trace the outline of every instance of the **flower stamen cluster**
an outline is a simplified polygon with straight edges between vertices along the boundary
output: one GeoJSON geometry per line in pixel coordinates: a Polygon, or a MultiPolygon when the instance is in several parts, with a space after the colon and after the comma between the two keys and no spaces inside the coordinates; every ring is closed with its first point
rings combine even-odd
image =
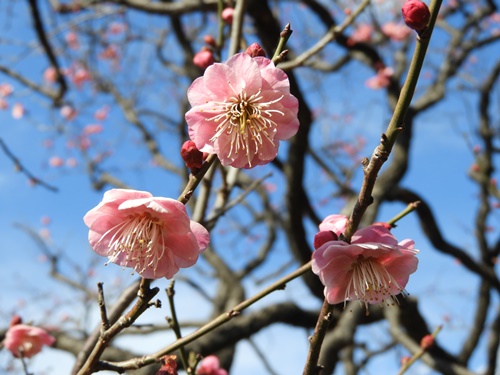
{"type": "Polygon", "coordinates": [[[251,168],[253,159],[265,140],[275,147],[273,137],[277,124],[272,118],[274,112],[284,117],[283,111],[272,109],[272,105],[279,102],[283,97],[283,95],[277,99],[266,102],[260,102],[263,98],[260,90],[256,93],[249,96],[244,89],[240,94],[236,93],[225,102],[214,102],[213,112],[220,112],[212,117],[204,119],[207,121],[213,121],[218,123],[215,134],[210,138],[210,142],[215,142],[221,135],[225,134],[230,136],[230,148],[228,154],[229,158],[241,151],[246,152],[248,164],[251,168]],[[254,142],[254,147],[251,147],[250,142],[254,142]]]}
{"type": "Polygon", "coordinates": [[[405,296],[407,293],[387,270],[373,258],[366,258],[359,256],[357,261],[352,264],[352,278],[350,279],[345,292],[345,301],[349,300],[353,294],[359,301],[363,301],[367,309],[367,301],[377,302],[381,303],[389,299],[395,302],[399,302],[392,293],[395,289],[405,296]]]}
{"type": "Polygon", "coordinates": [[[165,234],[160,220],[147,213],[131,215],[126,220],[107,231],[102,237],[100,241],[110,235],[112,235],[111,239],[108,244],[109,252],[109,259],[106,265],[112,262],[116,262],[119,256],[125,253],[125,261],[128,263],[133,263],[135,271],[141,274],[148,268],[152,269],[155,276],[160,261],[168,249],[164,241],[165,234]]]}

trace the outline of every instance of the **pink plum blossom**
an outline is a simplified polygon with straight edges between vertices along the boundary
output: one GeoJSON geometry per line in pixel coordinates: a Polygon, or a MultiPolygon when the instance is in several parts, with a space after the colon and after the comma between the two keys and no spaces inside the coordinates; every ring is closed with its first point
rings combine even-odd
{"type": "Polygon", "coordinates": [[[196,375],[228,375],[228,372],[224,369],[220,367],[220,363],[218,357],[214,355],[209,355],[202,360],[196,371],[196,375]]]}
{"type": "Polygon", "coordinates": [[[105,105],[100,108],[94,113],[94,118],[98,121],[103,121],[107,119],[109,112],[110,109],[109,106],[105,105]]]}
{"type": "Polygon", "coordinates": [[[51,67],[46,68],[43,74],[43,75],[45,82],[51,84],[56,82],[57,78],[57,74],[56,70],[53,66],[49,66],[51,67]]]}
{"type": "Polygon", "coordinates": [[[60,114],[63,119],[67,121],[70,121],[74,119],[78,113],[78,112],[76,109],[69,105],[64,105],[60,110],[60,114]]]}
{"type": "Polygon", "coordinates": [[[402,23],[388,22],[381,26],[381,30],[383,34],[392,40],[397,41],[402,41],[408,38],[412,31],[402,23]]]}
{"type": "Polygon", "coordinates": [[[370,42],[374,31],[373,26],[372,26],[368,24],[360,24],[348,39],[347,41],[347,45],[351,46],[357,43],[363,43],[370,42]]]}
{"type": "Polygon", "coordinates": [[[78,35],[73,31],[71,31],[66,34],[65,39],[70,49],[78,49],[79,47],[79,42],[78,35]]]}
{"type": "Polygon", "coordinates": [[[90,124],[85,126],[82,132],[83,135],[88,136],[88,135],[101,133],[103,130],[103,126],[100,124],[90,124]]]}
{"type": "Polygon", "coordinates": [[[60,167],[64,165],[64,159],[61,159],[63,158],[56,156],[54,156],[49,159],[49,165],[53,167],[60,167]]]}
{"type": "Polygon", "coordinates": [[[24,104],[19,103],[15,103],[12,108],[12,117],[15,119],[21,119],[26,114],[26,110],[23,105],[24,104]]]}
{"type": "Polygon", "coordinates": [[[1,98],[0,99],[0,110],[6,110],[8,107],[9,106],[7,101],[5,99],[1,98]]]}
{"type": "Polygon", "coordinates": [[[4,342],[4,346],[16,357],[23,357],[30,358],[40,352],[44,345],[53,345],[55,342],[55,338],[47,333],[44,329],[23,324],[17,324],[10,327],[7,331],[4,342]]]}
{"type": "Polygon", "coordinates": [[[390,78],[392,77],[393,73],[394,72],[392,68],[388,67],[385,67],[378,70],[376,75],[366,80],[365,83],[366,86],[371,89],[379,89],[384,88],[389,86],[390,82],[390,78]]]}
{"type": "Polygon", "coordinates": [[[108,33],[115,35],[120,34],[126,31],[127,29],[127,25],[121,22],[111,22],[108,28],[108,33]]]}
{"type": "Polygon", "coordinates": [[[268,163],[276,157],[280,140],[286,140],[296,134],[300,123],[297,118],[298,101],[290,92],[290,87],[287,75],[280,69],[276,68],[271,60],[263,57],[252,57],[245,53],[239,53],[230,58],[226,63],[216,63],[207,68],[203,76],[196,79],[188,90],[188,98],[192,108],[186,113],[189,135],[200,151],[217,154],[223,166],[230,165],[237,168],[249,168],[268,163]]]}
{"type": "Polygon", "coordinates": [[[97,254],[108,257],[108,263],[112,262],[124,267],[132,268],[144,278],[155,279],[165,277],[170,280],[181,268],[193,266],[196,262],[200,253],[207,248],[209,241],[209,233],[203,226],[189,219],[184,205],[174,199],[159,197],[154,197],[148,192],[123,189],[112,189],[105,193],[102,201],[84,216],[84,222],[89,228],[89,242],[97,254]]]}
{"type": "Polygon", "coordinates": [[[1,83],[0,86],[0,97],[4,98],[7,97],[12,94],[14,90],[12,86],[13,85],[11,85],[7,83],[1,83]]]}
{"type": "MultiPolygon", "coordinates": [[[[367,308],[367,304],[381,303],[388,299],[395,299],[395,295],[401,293],[406,294],[405,288],[409,279],[409,275],[416,271],[418,264],[418,260],[415,255],[419,252],[414,247],[414,242],[409,239],[398,242],[385,225],[372,225],[355,232],[350,243],[342,241],[330,241],[323,244],[314,251],[312,258],[312,271],[319,276],[321,281],[325,287],[324,293],[328,303],[334,304],[350,300],[358,300],[364,303],[367,308]]],[[[329,216],[327,222],[322,223],[323,227],[336,228],[336,229],[345,228],[346,218],[341,215],[329,216]]]]}

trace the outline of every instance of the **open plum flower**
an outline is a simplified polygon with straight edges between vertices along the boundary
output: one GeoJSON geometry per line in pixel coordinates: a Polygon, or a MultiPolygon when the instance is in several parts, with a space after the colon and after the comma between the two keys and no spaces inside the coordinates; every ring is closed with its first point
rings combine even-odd
{"type": "Polygon", "coordinates": [[[45,331],[44,329],[23,324],[12,325],[7,331],[3,345],[16,357],[21,357],[30,358],[39,353],[45,345],[51,346],[55,343],[56,339],[45,331]]]}
{"type": "MultiPolygon", "coordinates": [[[[381,303],[388,299],[394,299],[397,294],[401,293],[406,294],[405,288],[409,279],[409,275],[416,271],[418,264],[418,260],[415,255],[419,252],[414,247],[414,242],[409,239],[398,242],[386,226],[375,224],[355,232],[349,244],[343,241],[328,241],[320,245],[314,252],[312,256],[312,271],[319,276],[321,281],[325,287],[324,293],[328,303],[334,304],[350,300],[358,300],[366,304],[381,303]]],[[[319,227],[323,230],[332,230],[338,235],[344,230],[347,220],[343,215],[331,215],[319,227]]]]}
{"type": "Polygon", "coordinates": [[[110,262],[126,267],[132,268],[144,278],[153,279],[164,277],[170,279],[182,268],[193,266],[196,262],[200,253],[207,248],[209,241],[209,233],[203,226],[189,219],[184,205],[174,199],[159,197],[153,197],[149,192],[123,189],[113,189],[105,193],[102,201],[84,216],[84,222],[89,228],[89,242],[97,254],[108,257],[110,262]]]}
{"type": "Polygon", "coordinates": [[[252,57],[245,53],[239,53],[230,58],[226,63],[216,63],[208,67],[203,76],[196,79],[188,90],[188,98],[192,108],[186,113],[189,135],[200,151],[217,154],[223,166],[229,165],[238,168],[249,168],[268,163],[276,157],[280,140],[286,140],[296,134],[299,124],[297,116],[298,110],[298,101],[290,92],[290,87],[287,75],[280,69],[276,68],[271,60],[260,56],[252,57]]]}

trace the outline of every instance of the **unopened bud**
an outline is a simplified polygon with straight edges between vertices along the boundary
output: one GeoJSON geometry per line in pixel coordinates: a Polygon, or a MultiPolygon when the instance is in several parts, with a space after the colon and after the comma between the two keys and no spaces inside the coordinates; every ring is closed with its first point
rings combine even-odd
{"type": "Polygon", "coordinates": [[[232,8],[228,7],[223,10],[221,14],[222,20],[227,24],[231,25],[233,21],[234,8],[232,8]]]}
{"type": "Polygon", "coordinates": [[[12,327],[19,324],[22,324],[22,318],[18,315],[14,315],[11,319],[9,326],[10,327],[12,327]]]}
{"type": "Polygon", "coordinates": [[[156,375],[178,375],[177,368],[177,362],[176,364],[177,356],[175,355],[168,355],[163,357],[162,357],[160,361],[162,364],[161,368],[157,371],[156,375]]]}
{"type": "Polygon", "coordinates": [[[210,51],[207,47],[203,47],[193,58],[193,63],[197,66],[203,69],[205,69],[209,66],[213,64],[215,61],[212,51],[210,51]]]}
{"type": "Polygon", "coordinates": [[[186,165],[192,172],[192,173],[196,173],[202,166],[203,162],[203,153],[197,149],[196,145],[193,141],[189,140],[183,144],[180,152],[183,159],[186,165]]]}
{"type": "Polygon", "coordinates": [[[253,43],[246,49],[245,53],[253,57],[259,56],[266,57],[266,53],[258,43],[253,43]]]}
{"type": "Polygon", "coordinates": [[[332,241],[336,241],[338,240],[338,236],[332,231],[319,231],[315,236],[313,245],[315,249],[317,249],[326,243],[332,241]]]}
{"type": "Polygon", "coordinates": [[[211,35],[208,34],[204,36],[204,41],[207,45],[215,48],[217,43],[216,42],[215,38],[211,35]]]}
{"type": "Polygon", "coordinates": [[[424,30],[428,23],[430,18],[430,13],[429,9],[425,3],[419,0],[408,0],[402,8],[402,12],[404,20],[407,26],[416,31],[420,32],[424,30]]]}
{"type": "Polygon", "coordinates": [[[420,346],[423,350],[426,350],[430,348],[434,343],[434,338],[432,335],[428,334],[429,335],[426,335],[421,339],[420,346]]]}

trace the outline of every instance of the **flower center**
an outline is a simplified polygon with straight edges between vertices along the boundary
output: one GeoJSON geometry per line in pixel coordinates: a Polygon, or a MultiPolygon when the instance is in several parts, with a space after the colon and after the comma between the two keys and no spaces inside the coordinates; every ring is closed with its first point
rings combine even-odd
{"type": "Polygon", "coordinates": [[[124,266],[132,267],[139,273],[143,273],[147,268],[151,268],[156,272],[159,262],[165,253],[166,247],[164,241],[164,228],[160,220],[147,213],[130,215],[126,220],[118,224],[106,232],[101,238],[102,241],[107,235],[113,233],[108,245],[108,254],[109,259],[106,265],[118,259],[118,263],[124,266]]]}
{"type": "Polygon", "coordinates": [[[373,258],[360,257],[352,266],[352,276],[347,287],[346,292],[345,299],[350,301],[354,297],[360,301],[364,302],[367,314],[368,315],[367,303],[381,303],[389,298],[398,303],[395,294],[402,293],[407,296],[407,293],[386,269],[386,268],[373,258]]]}
{"type": "Polygon", "coordinates": [[[255,94],[249,96],[244,89],[238,94],[236,94],[224,102],[214,102],[215,106],[212,111],[220,113],[210,118],[206,118],[206,121],[212,121],[219,123],[216,129],[216,133],[209,141],[214,142],[221,136],[230,136],[230,148],[228,156],[237,155],[240,151],[246,153],[249,167],[253,158],[262,146],[264,142],[268,142],[274,147],[274,134],[276,131],[277,123],[272,119],[273,114],[277,113],[284,116],[283,112],[276,109],[272,109],[272,105],[280,101],[283,97],[267,102],[260,102],[263,98],[260,90],[255,94]]]}

